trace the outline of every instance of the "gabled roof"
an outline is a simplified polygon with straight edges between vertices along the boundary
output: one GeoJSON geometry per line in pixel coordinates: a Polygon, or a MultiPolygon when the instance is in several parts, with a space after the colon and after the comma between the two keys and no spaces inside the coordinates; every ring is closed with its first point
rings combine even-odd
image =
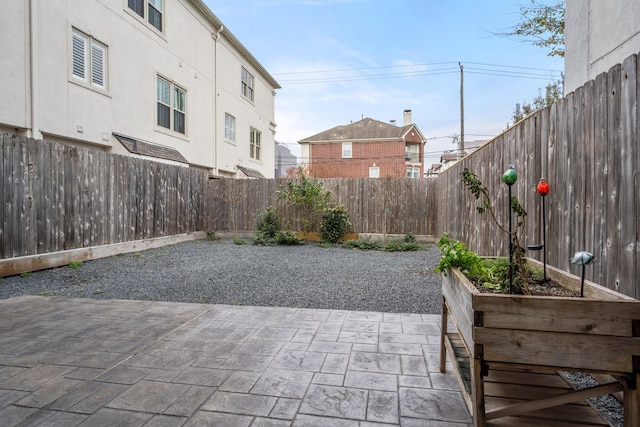
{"type": "Polygon", "coordinates": [[[415,124],[399,127],[392,124],[379,121],[369,118],[365,118],[349,125],[338,126],[302,140],[298,143],[328,142],[335,141],[372,140],[376,139],[393,140],[402,139],[411,129],[415,129],[419,133],[422,140],[425,141],[423,136],[415,124]]]}
{"type": "Polygon", "coordinates": [[[115,133],[113,133],[114,137],[130,152],[136,154],[145,156],[188,164],[187,159],[177,150],[171,147],[151,143],[143,141],[123,135],[115,133]]]}

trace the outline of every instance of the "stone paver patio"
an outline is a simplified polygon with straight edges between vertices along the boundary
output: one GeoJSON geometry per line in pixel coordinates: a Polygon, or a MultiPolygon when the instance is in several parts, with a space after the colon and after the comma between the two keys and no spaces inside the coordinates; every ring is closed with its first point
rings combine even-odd
{"type": "Polygon", "coordinates": [[[304,309],[45,297],[19,297],[0,301],[0,424],[4,426],[106,426],[379,426],[467,426],[471,423],[452,368],[445,375],[439,372],[440,316],[304,309]]]}

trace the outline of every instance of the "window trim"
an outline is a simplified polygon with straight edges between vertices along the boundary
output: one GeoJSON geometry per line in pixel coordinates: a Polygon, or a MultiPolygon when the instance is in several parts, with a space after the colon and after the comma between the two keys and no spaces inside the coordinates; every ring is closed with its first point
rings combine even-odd
{"type": "Polygon", "coordinates": [[[165,16],[167,0],[141,0],[142,4],[142,15],[128,3],[132,0],[125,0],[125,10],[132,16],[144,24],[149,28],[158,33],[164,35],[165,29],[165,16]],[[151,7],[160,14],[159,28],[150,21],[150,15],[149,11],[151,7]],[[155,4],[156,2],[160,2],[161,10],[158,9],[155,4]]]}
{"type": "Polygon", "coordinates": [[[250,126],[250,137],[249,144],[250,142],[249,158],[253,161],[262,162],[261,137],[262,132],[258,129],[250,126]]]}
{"type": "Polygon", "coordinates": [[[342,158],[353,158],[353,149],[352,142],[342,142],[342,158]],[[346,150],[346,147],[348,147],[348,150],[346,150]]]}
{"type": "Polygon", "coordinates": [[[420,178],[420,167],[410,166],[406,168],[407,172],[407,178],[412,179],[416,179],[420,178]],[[415,176],[413,176],[414,174],[415,172],[415,176]]]}
{"type": "Polygon", "coordinates": [[[369,178],[379,178],[380,176],[380,167],[378,166],[372,166],[370,167],[369,168],[369,178]],[[373,177],[372,171],[374,171],[374,170],[378,172],[373,177]]]}
{"type": "Polygon", "coordinates": [[[255,76],[246,68],[243,65],[241,68],[241,93],[243,97],[253,103],[255,102],[255,76]],[[247,91],[248,92],[250,96],[247,95],[247,91]]]}
{"type": "Polygon", "coordinates": [[[108,92],[108,46],[90,35],[74,27],[71,27],[70,48],[70,75],[71,81],[78,83],[89,88],[104,92],[108,92]],[[76,56],[79,52],[80,45],[76,43],[77,39],[82,41],[82,61],[76,61],[76,56]],[[82,75],[76,72],[76,65],[82,63],[82,75]],[[97,76],[96,71],[99,67],[101,70],[101,74],[97,76]],[[101,57],[97,58],[96,51],[101,52],[101,57]],[[101,63],[97,64],[100,59],[101,63]]]}
{"type": "Polygon", "coordinates": [[[225,112],[224,141],[236,145],[236,117],[229,113],[225,112]]]}
{"type": "Polygon", "coordinates": [[[159,129],[177,134],[186,137],[188,134],[187,130],[188,126],[188,119],[187,96],[188,92],[184,87],[165,77],[160,74],[156,74],[156,97],[155,102],[156,108],[155,127],[159,129]],[[158,114],[160,104],[169,109],[169,127],[160,124],[160,115],[158,114]],[[161,99],[160,93],[158,90],[158,84],[160,80],[168,84],[169,99],[168,100],[168,104],[165,99],[161,99]],[[184,94],[183,109],[182,111],[176,105],[176,91],[180,91],[184,94]],[[176,129],[176,113],[181,113],[183,116],[183,122],[184,132],[176,129]]]}

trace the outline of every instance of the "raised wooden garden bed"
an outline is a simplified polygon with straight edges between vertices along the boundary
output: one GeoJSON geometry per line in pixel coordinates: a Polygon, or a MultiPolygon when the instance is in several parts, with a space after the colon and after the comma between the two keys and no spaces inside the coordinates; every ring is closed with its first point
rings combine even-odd
{"type": "MultiPolygon", "coordinates": [[[[443,304],[441,354],[441,369],[444,373],[447,347],[453,360],[461,360],[455,357],[453,335],[447,335],[447,318],[452,317],[459,338],[458,351],[461,344],[468,355],[469,367],[457,367],[463,385],[463,377],[467,371],[470,385],[466,398],[475,426],[486,426],[486,421],[555,406],[563,403],[609,393],[624,390],[625,425],[633,426],[640,425],[640,316],[640,301],[636,300],[589,282],[585,282],[584,298],[511,295],[482,293],[456,268],[442,278],[443,304]],[[523,369],[529,372],[575,371],[608,374],[620,381],[559,398],[544,398],[536,403],[522,402],[487,410],[485,402],[485,381],[490,369],[523,369]]],[[[569,289],[580,290],[580,278],[547,266],[547,275],[569,289]]]]}

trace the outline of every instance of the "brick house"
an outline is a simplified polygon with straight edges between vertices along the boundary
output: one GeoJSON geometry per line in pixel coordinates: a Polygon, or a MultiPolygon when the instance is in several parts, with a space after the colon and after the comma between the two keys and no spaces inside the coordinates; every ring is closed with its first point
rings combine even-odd
{"type": "Polygon", "coordinates": [[[405,110],[403,126],[378,121],[370,118],[366,118],[351,124],[335,127],[299,141],[301,148],[303,162],[307,163],[310,173],[314,176],[325,178],[401,177],[422,178],[424,170],[423,162],[425,138],[416,125],[411,122],[411,110],[405,110]]]}

